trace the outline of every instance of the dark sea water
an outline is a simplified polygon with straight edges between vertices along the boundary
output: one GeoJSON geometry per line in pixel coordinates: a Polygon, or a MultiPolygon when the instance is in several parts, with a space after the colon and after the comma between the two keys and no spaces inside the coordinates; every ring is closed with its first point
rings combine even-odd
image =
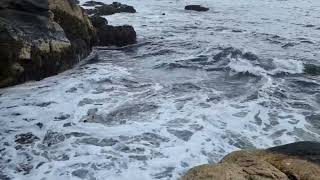
{"type": "Polygon", "coordinates": [[[320,129],[320,0],[213,0],[199,1],[161,0],[123,0],[119,2],[135,6],[137,14],[118,14],[107,17],[109,24],[116,25],[129,24],[134,26],[138,35],[138,44],[122,48],[105,47],[96,49],[91,56],[72,69],[56,76],[36,82],[30,82],[10,88],[0,89],[0,179],[7,176],[13,179],[30,180],[84,179],[111,180],[125,180],[176,179],[193,166],[218,161],[230,151],[247,148],[264,148],[302,140],[319,141],[320,129]],[[184,6],[191,3],[204,5],[211,9],[207,12],[192,12],[184,10],[184,6]],[[28,136],[34,143],[30,145],[19,145],[14,141],[27,132],[37,137],[28,136]]]}

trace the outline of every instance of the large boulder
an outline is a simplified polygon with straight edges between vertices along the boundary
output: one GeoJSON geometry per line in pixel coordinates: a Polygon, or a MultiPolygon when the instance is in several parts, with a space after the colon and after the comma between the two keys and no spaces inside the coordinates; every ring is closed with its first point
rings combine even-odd
{"type": "Polygon", "coordinates": [[[45,77],[52,75],[69,68],[80,59],[86,56],[90,53],[91,49],[95,42],[95,31],[88,18],[83,12],[81,8],[77,5],[75,0],[2,0],[0,3],[0,88],[29,80],[39,80],[45,77]]]}
{"type": "Polygon", "coordinates": [[[297,180],[318,180],[320,173],[320,143],[316,142],[299,142],[263,150],[243,150],[234,152],[226,156],[217,164],[212,164],[197,166],[188,171],[180,180],[256,180],[290,180],[288,179],[297,180]]]}
{"type": "Polygon", "coordinates": [[[102,6],[98,6],[93,9],[88,9],[87,12],[89,14],[93,14],[102,16],[103,15],[112,15],[112,14],[125,12],[126,13],[136,13],[136,11],[133,6],[131,6],[123,4],[116,2],[111,3],[113,4],[99,4],[102,6]]]}
{"type": "Polygon", "coordinates": [[[187,5],[186,7],[185,5],[185,10],[189,10],[200,11],[207,11],[210,9],[205,7],[204,7],[200,5],[187,5]]]}
{"type": "Polygon", "coordinates": [[[102,17],[95,15],[90,17],[91,21],[93,25],[96,29],[98,42],[98,45],[103,46],[115,45],[116,46],[123,46],[136,43],[136,33],[133,27],[128,25],[118,26],[114,26],[108,25],[108,23],[106,19],[102,17]]]}

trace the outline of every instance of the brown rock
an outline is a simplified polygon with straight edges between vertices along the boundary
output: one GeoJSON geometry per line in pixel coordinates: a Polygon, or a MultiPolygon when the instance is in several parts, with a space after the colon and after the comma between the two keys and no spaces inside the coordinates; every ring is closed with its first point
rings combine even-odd
{"type": "Polygon", "coordinates": [[[188,171],[180,180],[286,180],[290,179],[299,180],[318,180],[320,173],[319,156],[320,158],[320,143],[312,142],[300,142],[263,150],[245,150],[233,152],[226,156],[217,164],[197,166],[188,171]]]}

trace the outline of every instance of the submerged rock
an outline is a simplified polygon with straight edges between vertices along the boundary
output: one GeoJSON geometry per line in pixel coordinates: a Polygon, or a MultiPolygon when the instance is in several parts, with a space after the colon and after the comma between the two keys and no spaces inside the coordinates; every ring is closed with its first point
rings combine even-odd
{"type": "Polygon", "coordinates": [[[33,135],[30,131],[29,133],[21,134],[15,136],[15,142],[19,144],[31,144],[35,142],[35,141],[39,141],[40,140],[37,136],[33,135]]]}
{"type": "Polygon", "coordinates": [[[303,142],[299,142],[276,147],[264,150],[243,150],[234,152],[226,156],[217,164],[208,164],[195,167],[188,171],[181,179],[184,180],[225,180],[229,179],[246,180],[258,179],[265,180],[281,180],[296,179],[315,180],[319,179],[320,169],[320,143],[316,142],[310,142],[307,141],[303,142]]]}
{"type": "Polygon", "coordinates": [[[193,134],[194,133],[188,130],[182,130],[168,129],[167,131],[171,134],[172,134],[178,138],[184,141],[189,141],[193,134]]]}
{"type": "Polygon", "coordinates": [[[307,75],[315,76],[319,76],[320,74],[320,66],[318,66],[311,64],[308,64],[304,65],[304,73],[307,75]]]}
{"type": "Polygon", "coordinates": [[[84,144],[92,145],[97,146],[103,147],[108,146],[112,146],[116,144],[117,142],[118,144],[118,140],[110,138],[98,139],[99,138],[90,137],[88,138],[84,138],[77,141],[77,143],[84,144]]]}
{"type": "Polygon", "coordinates": [[[200,11],[207,11],[210,9],[205,7],[204,7],[200,5],[187,5],[186,7],[185,5],[185,10],[189,10],[200,11]]]}
{"type": "Polygon", "coordinates": [[[42,143],[47,146],[49,147],[50,146],[63,142],[66,138],[63,133],[58,132],[54,132],[50,130],[45,134],[45,136],[42,143]]]}

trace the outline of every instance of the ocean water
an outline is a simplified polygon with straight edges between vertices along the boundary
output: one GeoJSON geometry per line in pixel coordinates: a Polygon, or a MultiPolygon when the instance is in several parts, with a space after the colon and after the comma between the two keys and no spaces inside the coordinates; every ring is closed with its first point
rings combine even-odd
{"type": "MultiPolygon", "coordinates": [[[[157,179],[166,180],[177,179],[190,168],[200,164],[217,162],[225,155],[235,150],[250,148],[264,148],[304,140],[319,141],[320,129],[320,75],[311,71],[320,67],[320,0],[206,0],[201,1],[161,0],[121,0],[120,2],[136,7],[137,14],[122,13],[106,17],[111,25],[133,25],[138,35],[138,43],[124,48],[104,47],[96,48],[90,57],[82,61],[72,69],[58,75],[35,82],[30,82],[12,87],[0,89],[0,179],[35,180],[79,179],[98,180],[146,180],[157,179]],[[186,4],[200,4],[211,9],[207,12],[193,12],[183,10],[186,4]],[[22,139],[34,142],[30,144],[17,144],[22,139]]],[[[108,3],[113,1],[102,1],[108,3]]]]}

